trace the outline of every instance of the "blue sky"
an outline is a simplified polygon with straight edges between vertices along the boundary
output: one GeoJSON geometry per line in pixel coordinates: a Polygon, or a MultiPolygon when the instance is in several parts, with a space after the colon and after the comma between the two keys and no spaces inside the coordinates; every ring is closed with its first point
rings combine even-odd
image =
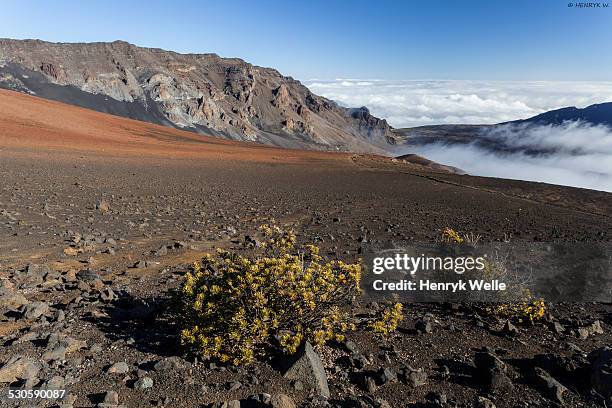
{"type": "Polygon", "coordinates": [[[3,0],[0,16],[0,37],[29,38],[68,42],[125,40],[139,45],[163,48],[183,52],[215,52],[222,56],[236,56],[258,65],[269,66],[299,79],[326,78],[525,80],[612,80],[612,9],[591,9],[568,7],[568,0],[438,1],[288,0],[228,1],[45,1],[3,0]]]}

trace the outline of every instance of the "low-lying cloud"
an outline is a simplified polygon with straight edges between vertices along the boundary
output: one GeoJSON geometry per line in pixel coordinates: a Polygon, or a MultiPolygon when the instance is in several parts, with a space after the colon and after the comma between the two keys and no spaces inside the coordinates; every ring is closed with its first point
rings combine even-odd
{"type": "Polygon", "coordinates": [[[495,141],[506,150],[484,147],[477,142],[451,145],[438,142],[410,149],[410,152],[419,154],[437,162],[461,168],[469,174],[512,179],[536,181],[612,192],[612,130],[603,126],[598,126],[577,122],[567,122],[562,125],[554,126],[543,126],[507,125],[496,127],[483,133],[479,136],[495,141]]]}
{"type": "MultiPolygon", "coordinates": [[[[347,107],[367,106],[374,115],[385,119],[396,128],[443,124],[492,124],[528,118],[550,110],[571,106],[584,107],[592,104],[612,101],[612,82],[560,81],[479,81],[457,80],[402,80],[337,79],[302,81],[314,92],[347,107]]],[[[495,141],[507,149],[504,153],[476,143],[459,145],[431,144],[398,153],[417,153],[440,163],[455,166],[475,175],[536,181],[608,191],[612,191],[612,131],[605,127],[575,122],[556,126],[527,126],[513,125],[497,126],[482,136],[495,141]]]]}
{"type": "Polygon", "coordinates": [[[585,107],[591,104],[612,101],[612,82],[556,81],[479,81],[457,80],[398,80],[337,79],[333,80],[308,80],[302,82],[315,93],[333,100],[346,107],[354,107],[367,106],[374,115],[385,119],[396,128],[441,124],[492,124],[531,117],[546,111],[569,106],[585,107]]]}

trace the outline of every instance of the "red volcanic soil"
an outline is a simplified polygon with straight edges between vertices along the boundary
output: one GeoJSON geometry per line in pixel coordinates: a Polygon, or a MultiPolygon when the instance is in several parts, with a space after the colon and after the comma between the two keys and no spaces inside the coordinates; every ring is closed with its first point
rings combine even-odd
{"type": "Polygon", "coordinates": [[[214,159],[221,160],[227,159],[253,161],[293,162],[308,160],[346,160],[350,155],[275,148],[256,143],[235,142],[212,137],[207,137],[191,132],[110,115],[57,102],[6,90],[0,90],[0,147],[7,149],[32,149],[64,152],[86,152],[117,156],[214,159]]]}

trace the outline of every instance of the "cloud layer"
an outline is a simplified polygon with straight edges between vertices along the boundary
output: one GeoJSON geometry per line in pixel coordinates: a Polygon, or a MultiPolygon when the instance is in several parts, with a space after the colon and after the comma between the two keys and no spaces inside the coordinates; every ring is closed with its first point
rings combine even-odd
{"type": "Polygon", "coordinates": [[[602,126],[593,126],[577,122],[567,122],[560,126],[538,126],[504,125],[482,135],[517,150],[512,153],[501,153],[478,146],[474,143],[465,145],[447,145],[436,143],[409,150],[413,153],[417,153],[437,162],[458,167],[472,174],[476,175],[543,182],[612,192],[612,130],[602,126]],[[527,154],[528,151],[543,151],[547,153],[527,154]]]}
{"type": "Polygon", "coordinates": [[[527,81],[438,81],[408,80],[400,81],[348,79],[312,80],[303,81],[314,93],[324,96],[348,107],[367,106],[374,115],[386,119],[395,128],[440,124],[491,124],[530,117],[549,110],[570,106],[584,107],[591,104],[612,101],[612,82],[527,81]]]}
{"type": "MultiPolygon", "coordinates": [[[[367,106],[374,115],[384,118],[395,128],[442,124],[492,124],[531,117],[550,110],[571,106],[583,107],[596,103],[612,101],[612,82],[528,81],[467,81],[413,80],[399,81],[352,79],[302,81],[313,91],[348,107],[367,106]]],[[[440,144],[429,145],[399,153],[417,153],[437,162],[458,167],[471,174],[496,177],[536,181],[594,189],[612,192],[612,131],[606,128],[577,123],[567,123],[562,126],[548,126],[528,127],[512,125],[499,127],[485,135],[510,148],[512,154],[501,154],[474,144],[452,146],[440,144]],[[542,151],[546,153],[531,156],[528,151],[542,151]]]]}

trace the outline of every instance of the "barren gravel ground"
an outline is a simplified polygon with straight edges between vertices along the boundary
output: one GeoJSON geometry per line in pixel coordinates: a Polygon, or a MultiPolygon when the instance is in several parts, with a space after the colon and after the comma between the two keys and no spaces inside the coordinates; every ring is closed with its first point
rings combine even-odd
{"type": "MultiPolygon", "coordinates": [[[[558,407],[555,394],[562,386],[565,406],[580,407],[606,406],[591,384],[596,355],[590,353],[612,343],[612,307],[608,304],[552,304],[548,319],[533,326],[521,326],[513,337],[501,334],[504,321],[479,316],[469,305],[406,305],[407,317],[397,333],[384,340],[362,330],[348,336],[354,344],[332,345],[320,351],[332,392],[328,403],[311,397],[309,391],[283,378],[276,361],[262,361],[246,369],[227,368],[182,358],[176,342],[176,318],[165,307],[169,290],[178,286],[189,264],[216,247],[239,248],[244,236],[253,233],[260,224],[273,222],[294,228],[301,242],[318,242],[331,257],[355,262],[365,243],[432,242],[445,226],[482,235],[484,242],[510,238],[528,241],[610,241],[612,237],[612,194],[536,184],[425,172],[415,166],[375,157],[291,151],[205,139],[192,134],[113,117],[8,92],[0,92],[0,337],[0,379],[15,374],[14,384],[30,387],[59,385],[77,398],[73,401],[22,401],[20,406],[117,406],[109,390],[118,392],[118,403],[130,407],[162,406],[185,407],[235,400],[245,400],[256,393],[287,394],[299,405],[357,407],[487,406],[484,395],[498,407],[558,407]],[[503,361],[504,370],[492,387],[481,379],[488,367],[475,366],[475,354],[484,347],[503,361]],[[536,365],[547,370],[559,383],[544,385],[532,376],[536,365]],[[36,365],[16,374],[6,367],[18,355],[36,365]],[[126,361],[128,367],[118,373],[106,372],[113,363],[126,361]],[[399,375],[397,380],[377,373],[386,367],[399,375]],[[365,387],[367,377],[375,378],[376,387],[365,387]],[[410,368],[424,370],[426,379],[412,373],[410,368]]],[[[1,392],[1,406],[18,405],[1,392]]],[[[376,306],[360,305],[364,313],[376,306]]]]}

